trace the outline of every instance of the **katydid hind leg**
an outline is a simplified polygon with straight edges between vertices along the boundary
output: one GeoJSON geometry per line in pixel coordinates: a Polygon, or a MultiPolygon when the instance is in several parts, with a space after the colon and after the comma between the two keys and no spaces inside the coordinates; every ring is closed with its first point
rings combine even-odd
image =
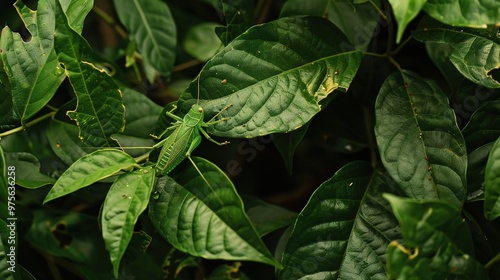
{"type": "Polygon", "coordinates": [[[201,127],[199,127],[199,131],[204,135],[206,139],[220,146],[225,145],[230,143],[228,141],[220,142],[217,141],[210,137],[208,133],[201,127]]]}

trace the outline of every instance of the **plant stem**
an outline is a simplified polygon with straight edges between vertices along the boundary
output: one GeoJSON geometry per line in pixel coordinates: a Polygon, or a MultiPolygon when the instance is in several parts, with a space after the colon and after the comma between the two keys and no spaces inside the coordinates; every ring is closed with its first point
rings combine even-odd
{"type": "Polygon", "coordinates": [[[117,23],[114,19],[114,18],[107,14],[106,12],[95,5],[94,5],[92,9],[100,18],[113,27],[118,34],[123,38],[126,39],[128,36],[125,30],[119,25],[117,23]]]}
{"type": "Polygon", "coordinates": [[[388,20],[388,18],[382,10],[371,0],[368,2],[376,9],[377,13],[379,13],[383,20],[386,21],[388,20]]]}
{"type": "Polygon", "coordinates": [[[378,164],[377,155],[377,148],[376,141],[375,141],[372,128],[373,128],[371,115],[369,110],[367,106],[363,105],[363,112],[366,132],[370,154],[370,160],[372,168],[376,168],[377,164],[378,164]]]}
{"type": "Polygon", "coordinates": [[[4,133],[0,133],[0,139],[3,137],[22,131],[36,124],[45,120],[46,119],[53,117],[56,113],[57,112],[51,112],[36,119],[21,126],[5,132],[4,133]]]}
{"type": "Polygon", "coordinates": [[[488,269],[497,262],[500,261],[500,252],[484,266],[486,267],[484,268],[488,269]]]}

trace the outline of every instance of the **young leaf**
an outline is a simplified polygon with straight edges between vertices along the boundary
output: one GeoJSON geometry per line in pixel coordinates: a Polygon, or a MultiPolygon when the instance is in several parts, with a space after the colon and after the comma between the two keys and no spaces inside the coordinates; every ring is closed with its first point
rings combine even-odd
{"type": "Polygon", "coordinates": [[[480,85],[491,88],[500,88],[500,82],[491,74],[498,69],[500,64],[500,39],[497,28],[481,29],[469,29],[452,27],[444,25],[428,19],[421,22],[417,30],[413,32],[414,39],[424,42],[435,42],[448,44],[451,48],[449,58],[458,71],[468,79],[480,85]]]}
{"type": "Polygon", "coordinates": [[[118,277],[120,262],[132,237],[135,225],[140,215],[147,207],[154,182],[155,175],[153,167],[146,167],[119,176],[111,187],[103,204],[101,221],[103,238],[109,253],[115,277],[118,277]]]}
{"type": "Polygon", "coordinates": [[[392,242],[387,249],[387,270],[391,278],[400,279],[416,277],[415,279],[487,279],[486,273],[483,266],[472,257],[473,249],[472,238],[466,222],[461,218],[459,209],[443,201],[421,201],[400,198],[389,194],[383,195],[390,203],[403,231],[404,246],[396,241],[392,242]]]}
{"type": "Polygon", "coordinates": [[[399,43],[405,30],[408,23],[412,21],[420,12],[422,8],[428,0],[389,0],[395,16],[398,26],[396,38],[396,42],[399,43]]]}
{"type": "Polygon", "coordinates": [[[164,2],[157,0],[135,0],[129,1],[113,0],[119,19],[130,33],[131,37],[135,40],[138,50],[141,54],[146,64],[153,66],[154,69],[163,75],[169,76],[175,60],[176,36],[176,28],[174,20],[169,8],[164,2]]]}
{"type": "Polygon", "coordinates": [[[261,262],[279,267],[280,265],[273,257],[260,238],[245,212],[241,200],[232,183],[218,167],[206,160],[199,158],[192,158],[210,185],[204,181],[192,165],[185,166],[181,173],[177,174],[173,179],[167,176],[161,177],[158,181],[149,209],[149,216],[160,234],[177,249],[194,256],[198,256],[209,259],[242,260],[261,262]]]}
{"type": "Polygon", "coordinates": [[[228,118],[207,129],[210,133],[220,136],[251,138],[277,132],[287,132],[297,129],[309,121],[321,108],[320,102],[336,89],[347,89],[355,75],[361,61],[361,53],[354,50],[340,30],[328,21],[318,17],[296,17],[281,19],[252,27],[229,44],[206,64],[198,79],[194,80],[180,98],[177,104],[182,112],[187,112],[195,102],[203,107],[207,117],[212,116],[228,104],[233,105],[221,115],[228,118]]]}
{"type": "Polygon", "coordinates": [[[94,65],[88,61],[92,50],[84,38],[73,30],[68,24],[68,20],[59,5],[59,1],[56,1],[56,34],[55,39],[58,58],[64,65],[66,74],[69,78],[70,82],[77,97],[78,101],[76,110],[67,112],[68,116],[78,124],[80,131],[80,138],[91,143],[94,147],[108,146],[112,145],[109,135],[123,131],[125,124],[125,110],[122,103],[121,92],[118,87],[113,78],[108,75],[104,70],[99,69],[94,65]]]}
{"type": "Polygon", "coordinates": [[[461,133],[457,126],[453,110],[449,107],[447,97],[439,88],[434,81],[425,79],[409,71],[403,70],[393,74],[387,78],[380,90],[375,107],[376,118],[375,133],[382,161],[385,167],[391,176],[403,189],[408,196],[419,199],[439,198],[447,201],[459,208],[464,201],[466,192],[466,177],[467,157],[465,143],[461,133]]]}
{"type": "Polygon", "coordinates": [[[500,2],[494,0],[492,1],[471,0],[467,1],[453,0],[449,0],[445,1],[441,0],[427,0],[427,4],[423,8],[429,15],[438,20],[449,25],[458,26],[462,26],[486,28],[486,25],[494,25],[499,23],[500,15],[500,2]]]}
{"type": "Polygon", "coordinates": [[[0,43],[1,56],[5,70],[10,80],[12,93],[12,105],[15,112],[24,123],[46,105],[53,96],[57,89],[64,79],[64,72],[57,59],[54,46],[55,21],[54,23],[55,12],[53,2],[49,1],[42,1],[38,2],[38,11],[31,10],[20,1],[16,1],[15,7],[26,26],[31,36],[28,42],[24,42],[19,33],[12,32],[9,27],[5,27],[2,31],[0,43]]]}
{"type": "Polygon", "coordinates": [[[296,279],[336,279],[341,276],[346,279],[385,279],[386,246],[393,240],[400,238],[400,230],[387,202],[381,196],[382,192],[390,191],[389,186],[381,175],[373,172],[367,163],[358,161],[348,164],[335,173],[333,177],[322,184],[313,194],[305,207],[298,216],[282,257],[282,262],[285,268],[277,272],[277,278],[281,280],[296,279]]]}
{"type": "Polygon", "coordinates": [[[498,138],[490,152],[486,167],[485,174],[485,194],[484,209],[486,217],[491,220],[498,218],[500,215],[500,138],[498,138]]]}
{"type": "Polygon", "coordinates": [[[75,191],[107,177],[111,176],[117,173],[121,170],[126,170],[138,166],[132,157],[122,151],[115,149],[102,149],[86,155],[82,157],[78,160],[65,171],[57,181],[45,198],[44,203],[46,203],[52,200],[71,193],[75,191]]]}

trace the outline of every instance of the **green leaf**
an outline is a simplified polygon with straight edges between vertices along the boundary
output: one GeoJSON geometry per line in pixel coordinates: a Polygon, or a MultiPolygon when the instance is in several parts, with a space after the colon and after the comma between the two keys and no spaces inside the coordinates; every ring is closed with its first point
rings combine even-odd
{"type": "Polygon", "coordinates": [[[492,71],[498,69],[500,64],[500,40],[497,29],[493,27],[486,29],[476,29],[456,28],[444,25],[428,19],[421,22],[417,30],[413,32],[414,39],[424,42],[430,42],[445,43],[450,46],[450,51],[449,58],[458,71],[469,80],[480,85],[491,88],[500,88],[500,82],[492,75],[492,71]]]}
{"type": "Polygon", "coordinates": [[[163,75],[169,76],[175,60],[176,34],[176,26],[172,15],[167,5],[161,1],[157,0],[133,0],[132,3],[118,0],[113,0],[116,10],[120,20],[129,32],[131,37],[135,40],[138,50],[141,54],[146,64],[152,65],[154,69],[163,75]]]}
{"type": "Polygon", "coordinates": [[[55,120],[51,120],[51,121],[45,132],[51,148],[56,155],[66,164],[69,166],[83,156],[93,151],[94,147],[90,146],[85,142],[81,141],[78,137],[78,130],[77,126],[55,120]]]}
{"type": "Polygon", "coordinates": [[[500,215],[500,138],[498,138],[490,152],[486,167],[485,174],[485,194],[484,209],[486,217],[491,220],[498,218],[500,215]]]}
{"type": "Polygon", "coordinates": [[[153,167],[146,167],[119,176],[111,187],[104,202],[102,210],[102,218],[101,222],[104,241],[109,252],[114,271],[115,277],[118,277],[120,262],[132,237],[135,225],[140,215],[147,207],[154,182],[155,175],[153,167]]]}
{"type": "Polygon", "coordinates": [[[220,2],[222,6],[222,11],[226,22],[226,26],[222,27],[216,27],[215,31],[223,43],[225,45],[226,45],[248,29],[255,24],[254,7],[253,1],[249,0],[222,0],[220,2]]]}
{"type": "Polygon", "coordinates": [[[60,257],[70,262],[75,269],[82,274],[84,279],[113,279],[112,267],[104,247],[102,236],[99,230],[96,218],[83,213],[67,211],[69,210],[58,211],[47,209],[35,209],[33,212],[33,220],[27,233],[25,239],[30,245],[41,251],[54,257],[60,257]]]}
{"type": "Polygon", "coordinates": [[[309,128],[310,121],[303,126],[296,130],[290,133],[284,134],[273,134],[273,142],[284,161],[287,171],[292,175],[293,167],[293,156],[296,148],[298,147],[309,128]]]}
{"type": "Polygon", "coordinates": [[[208,116],[212,116],[228,104],[233,106],[222,113],[222,117],[230,118],[206,129],[211,133],[221,136],[250,138],[280,132],[289,132],[300,127],[309,121],[321,108],[320,102],[336,89],[347,89],[355,75],[361,61],[361,53],[353,50],[350,44],[338,44],[346,38],[335,26],[326,20],[318,17],[284,18],[253,27],[230,43],[207,63],[197,79],[193,81],[177,102],[181,112],[186,113],[194,103],[200,104],[208,116]]]}
{"type": "Polygon", "coordinates": [[[78,160],[65,171],[57,181],[45,198],[44,203],[46,203],[52,200],[71,193],[77,190],[92,184],[100,180],[116,174],[121,170],[126,170],[138,166],[132,157],[122,151],[115,149],[102,149],[86,155],[82,157],[78,160]]]}
{"type": "Polygon", "coordinates": [[[427,4],[423,8],[429,15],[438,20],[449,25],[486,28],[486,25],[494,25],[500,23],[500,2],[493,0],[489,0],[485,1],[479,0],[462,1],[458,0],[427,0],[427,4]]]}
{"type": "Polygon", "coordinates": [[[206,183],[195,168],[186,161],[181,173],[177,174],[173,179],[167,176],[158,179],[154,195],[149,207],[149,216],[160,234],[177,249],[195,256],[199,256],[207,259],[242,260],[261,262],[279,267],[280,265],[273,257],[260,238],[245,212],[241,200],[232,183],[222,171],[215,165],[201,158],[193,158],[193,160],[210,185],[206,183]],[[226,240],[231,240],[230,244],[226,240]]]}
{"type": "Polygon", "coordinates": [[[15,171],[15,166],[13,171],[6,163],[3,148],[0,144],[0,202],[0,219],[6,219],[8,216],[8,201],[9,181],[13,184],[12,177],[12,171],[16,172],[15,171]],[[10,174],[7,173],[9,170],[10,174]]]}
{"type": "Polygon", "coordinates": [[[54,49],[55,12],[53,1],[39,1],[37,11],[31,10],[20,1],[16,2],[15,7],[25,24],[27,29],[30,33],[31,37],[28,42],[24,42],[19,33],[12,32],[8,26],[3,29],[0,42],[1,56],[5,70],[9,78],[11,84],[13,109],[20,119],[24,123],[42,109],[53,96],[57,89],[64,79],[64,72],[62,67],[60,67],[54,49]]]}
{"type": "Polygon", "coordinates": [[[376,118],[375,133],[382,161],[390,175],[403,189],[408,196],[419,199],[444,199],[459,208],[464,201],[466,192],[466,178],[467,158],[465,142],[460,131],[457,126],[453,110],[449,107],[447,98],[434,81],[425,79],[409,71],[403,70],[393,74],[387,78],[380,90],[375,107],[376,118]]]}
{"type": "Polygon", "coordinates": [[[85,19],[88,14],[92,8],[94,4],[94,0],[59,0],[60,3],[66,15],[69,20],[69,24],[73,30],[74,30],[79,34],[81,34],[84,24],[85,19]]]}
{"type": "MultiPolygon", "coordinates": [[[[380,1],[376,0],[365,3],[353,5],[351,1],[311,0],[306,1],[300,0],[287,0],[281,11],[280,17],[284,17],[302,15],[312,15],[326,18],[336,25],[345,35],[350,43],[354,45],[356,49],[362,51],[366,50],[373,37],[378,34],[374,33],[379,31],[381,25],[386,27],[387,23],[381,20],[379,15],[373,5],[380,7],[380,1]]],[[[339,40],[340,44],[345,44],[345,41],[339,40]]]]}
{"type": "Polygon", "coordinates": [[[158,119],[158,117],[161,113],[163,108],[155,103],[144,94],[130,88],[122,87],[121,89],[123,93],[123,103],[126,108],[126,127],[122,134],[145,138],[149,138],[158,119]]]}
{"type": "MultiPolygon", "coordinates": [[[[18,280],[22,279],[20,276],[20,269],[17,267],[19,262],[17,252],[16,250],[10,250],[17,247],[16,242],[12,243],[12,241],[17,241],[17,239],[9,239],[8,236],[11,236],[10,233],[11,228],[2,217],[0,220],[0,233],[2,237],[0,240],[0,278],[6,280],[18,280]]],[[[18,230],[15,227],[14,230],[18,230]]]]}
{"type": "Polygon", "coordinates": [[[14,166],[16,170],[15,173],[15,181],[17,185],[27,188],[31,189],[35,189],[46,185],[55,183],[57,181],[55,179],[44,174],[40,172],[40,163],[38,159],[33,155],[29,153],[5,153],[5,160],[9,166],[14,166]]]}
{"type": "Polygon", "coordinates": [[[351,279],[386,279],[385,263],[386,261],[385,248],[393,240],[400,238],[400,230],[387,202],[382,197],[382,192],[391,191],[385,178],[377,172],[373,172],[368,163],[358,161],[348,164],[335,173],[332,178],[323,183],[313,194],[305,207],[298,216],[282,257],[282,263],[286,268],[277,272],[277,279],[336,279],[340,278],[351,279]]]}
{"type": "Polygon", "coordinates": [[[410,22],[419,14],[425,4],[426,4],[427,0],[389,0],[390,4],[391,4],[394,15],[398,24],[398,26],[396,38],[396,42],[399,43],[408,24],[410,22]]]}
{"type": "Polygon", "coordinates": [[[291,225],[295,220],[297,213],[291,211],[265,202],[259,199],[247,196],[243,197],[246,212],[252,223],[257,231],[261,237],[267,234],[283,227],[291,225]]]}
{"type": "Polygon", "coordinates": [[[183,45],[186,52],[195,58],[201,61],[206,61],[213,57],[220,48],[221,48],[222,44],[220,40],[214,32],[217,26],[221,26],[218,24],[205,22],[192,26],[188,31],[183,45]]]}
{"type": "Polygon", "coordinates": [[[483,266],[470,255],[473,251],[472,237],[466,222],[461,218],[459,209],[443,201],[420,201],[400,198],[386,193],[384,196],[390,203],[403,231],[405,246],[396,241],[392,242],[387,249],[387,270],[391,278],[400,279],[488,279],[483,266]]]}

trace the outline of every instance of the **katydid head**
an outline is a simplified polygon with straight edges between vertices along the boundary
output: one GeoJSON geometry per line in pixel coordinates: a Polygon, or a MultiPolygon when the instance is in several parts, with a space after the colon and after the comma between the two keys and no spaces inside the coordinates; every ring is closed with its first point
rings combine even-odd
{"type": "Polygon", "coordinates": [[[189,112],[185,115],[183,120],[185,125],[190,126],[194,126],[202,122],[203,122],[204,116],[204,112],[202,107],[196,104],[193,104],[189,112]]]}

